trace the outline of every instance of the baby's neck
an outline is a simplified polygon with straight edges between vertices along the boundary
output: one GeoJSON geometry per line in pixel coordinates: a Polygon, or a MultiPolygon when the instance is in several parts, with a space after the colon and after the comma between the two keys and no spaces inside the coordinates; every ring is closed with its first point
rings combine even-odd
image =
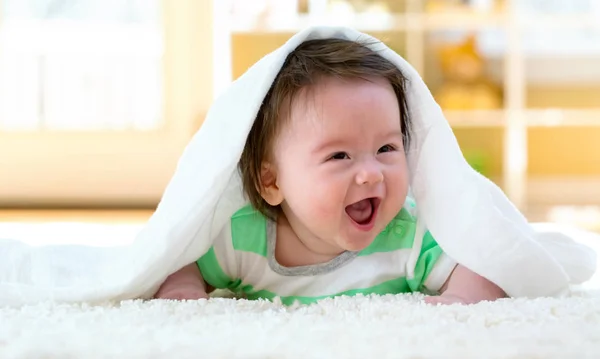
{"type": "Polygon", "coordinates": [[[280,265],[287,267],[293,267],[311,265],[325,263],[333,259],[344,252],[332,246],[309,234],[297,233],[301,231],[295,230],[293,225],[287,220],[286,216],[282,213],[278,218],[277,223],[275,254],[275,258],[280,265]]]}

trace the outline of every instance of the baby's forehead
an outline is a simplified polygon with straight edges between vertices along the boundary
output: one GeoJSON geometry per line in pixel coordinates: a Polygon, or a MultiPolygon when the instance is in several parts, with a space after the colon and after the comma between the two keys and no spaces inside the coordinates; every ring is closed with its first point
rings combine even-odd
{"type": "Polygon", "coordinates": [[[321,91],[316,88],[304,88],[291,101],[287,114],[287,119],[283,127],[291,131],[301,131],[322,132],[328,130],[332,123],[331,110],[327,108],[328,106],[321,96],[321,91]]]}
{"type": "Polygon", "coordinates": [[[381,77],[367,78],[338,78],[331,76],[326,76],[313,83],[298,90],[289,100],[287,106],[283,107],[291,125],[322,125],[327,124],[327,120],[338,115],[347,116],[349,119],[358,112],[374,113],[383,108],[398,108],[397,97],[389,81],[381,77]]]}

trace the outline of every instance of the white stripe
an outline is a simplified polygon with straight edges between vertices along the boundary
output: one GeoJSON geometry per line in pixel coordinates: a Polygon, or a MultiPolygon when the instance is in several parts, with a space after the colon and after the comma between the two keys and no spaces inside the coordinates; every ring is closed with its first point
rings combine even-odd
{"type": "Polygon", "coordinates": [[[429,292],[437,293],[445,283],[458,263],[446,254],[442,253],[436,262],[432,270],[425,281],[424,286],[429,292]]]}
{"type": "Polygon", "coordinates": [[[227,224],[214,239],[213,246],[215,255],[223,272],[231,278],[235,279],[239,277],[239,268],[236,257],[236,253],[233,247],[233,244],[231,230],[231,225],[227,224]]]}
{"type": "Polygon", "coordinates": [[[238,257],[240,261],[240,273],[244,273],[241,277],[243,284],[251,284],[255,290],[267,290],[281,296],[294,296],[300,293],[304,296],[312,297],[336,294],[348,290],[372,287],[386,281],[406,276],[406,264],[412,249],[403,249],[398,251],[377,253],[357,257],[345,265],[329,273],[315,276],[286,276],[273,272],[269,266],[267,258],[250,252],[238,252],[238,257]]]}
{"type": "Polygon", "coordinates": [[[423,238],[426,232],[426,228],[423,221],[417,219],[416,224],[414,239],[412,249],[410,256],[407,260],[407,279],[414,279],[414,272],[417,262],[421,255],[421,250],[422,246],[423,238]]]}

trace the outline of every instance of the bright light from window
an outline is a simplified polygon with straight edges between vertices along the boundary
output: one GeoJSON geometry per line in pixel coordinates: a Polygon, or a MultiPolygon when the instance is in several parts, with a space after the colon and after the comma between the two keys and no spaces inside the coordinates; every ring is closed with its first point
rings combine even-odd
{"type": "Polygon", "coordinates": [[[2,5],[0,25],[0,130],[95,130],[154,129],[162,123],[162,27],[160,21],[160,1],[136,0],[0,0],[2,5]]]}

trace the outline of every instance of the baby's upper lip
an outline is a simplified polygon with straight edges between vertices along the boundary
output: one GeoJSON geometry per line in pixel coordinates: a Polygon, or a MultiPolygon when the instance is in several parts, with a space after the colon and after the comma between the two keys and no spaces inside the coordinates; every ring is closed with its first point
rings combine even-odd
{"type": "Polygon", "coordinates": [[[346,205],[346,207],[352,205],[361,201],[369,199],[373,200],[373,203],[376,208],[381,202],[381,197],[377,196],[367,196],[365,197],[361,197],[361,198],[346,205]]]}
{"type": "Polygon", "coordinates": [[[379,197],[371,197],[373,201],[373,205],[375,209],[376,208],[380,205],[381,201],[381,198],[379,197]]]}

